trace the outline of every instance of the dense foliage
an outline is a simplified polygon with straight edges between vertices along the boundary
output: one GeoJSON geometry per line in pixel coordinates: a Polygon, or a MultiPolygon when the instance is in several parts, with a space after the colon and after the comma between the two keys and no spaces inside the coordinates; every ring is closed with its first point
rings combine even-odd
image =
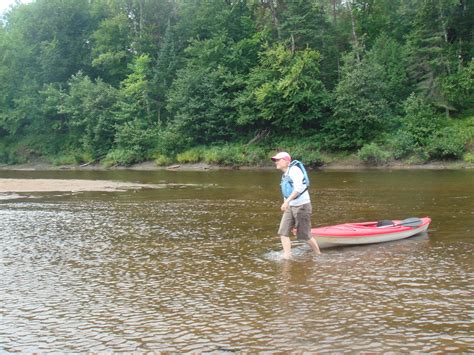
{"type": "Polygon", "coordinates": [[[358,152],[359,159],[371,164],[380,164],[392,159],[428,160],[433,159],[472,159],[474,131],[474,49],[473,42],[474,4],[466,0],[103,0],[37,0],[27,4],[17,4],[3,15],[0,30],[0,163],[21,163],[41,156],[59,163],[78,163],[100,161],[110,164],[127,164],[155,158],[158,164],[202,161],[220,164],[257,164],[268,159],[269,154],[276,149],[287,149],[313,165],[323,164],[325,153],[358,152]]]}

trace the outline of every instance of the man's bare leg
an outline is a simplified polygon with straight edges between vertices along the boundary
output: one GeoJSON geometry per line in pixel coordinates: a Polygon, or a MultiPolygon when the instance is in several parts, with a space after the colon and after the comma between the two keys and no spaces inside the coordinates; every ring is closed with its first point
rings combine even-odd
{"type": "Polygon", "coordinates": [[[292,255],[291,252],[291,241],[289,237],[284,236],[280,236],[283,249],[283,258],[286,259],[290,259],[292,255]]]}
{"type": "Polygon", "coordinates": [[[321,253],[320,249],[314,237],[311,237],[307,242],[310,246],[316,255],[320,255],[321,253]]]}

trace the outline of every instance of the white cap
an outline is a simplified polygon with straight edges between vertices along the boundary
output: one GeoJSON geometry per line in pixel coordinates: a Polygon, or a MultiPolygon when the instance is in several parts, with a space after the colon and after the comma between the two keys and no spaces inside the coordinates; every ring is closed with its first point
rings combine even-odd
{"type": "Polygon", "coordinates": [[[291,162],[291,156],[286,152],[280,152],[271,158],[274,162],[275,161],[282,159],[287,160],[289,162],[291,162]]]}

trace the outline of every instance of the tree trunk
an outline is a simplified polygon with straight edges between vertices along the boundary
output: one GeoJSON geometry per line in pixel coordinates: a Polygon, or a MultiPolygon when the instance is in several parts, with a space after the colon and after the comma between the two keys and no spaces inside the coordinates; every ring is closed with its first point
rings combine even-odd
{"type": "Polygon", "coordinates": [[[279,21],[277,15],[277,8],[278,4],[277,1],[273,0],[269,0],[269,5],[271,12],[272,17],[272,21],[276,29],[277,33],[277,39],[280,40],[281,38],[279,21]]]}
{"type": "MultiPolygon", "coordinates": [[[[351,1],[348,1],[348,5],[351,19],[352,35],[354,44],[354,48],[357,48],[359,43],[358,38],[356,32],[354,14],[353,16],[352,5],[351,1]]],[[[355,51],[357,60],[360,63],[361,60],[359,51],[358,49],[355,51]]]]}

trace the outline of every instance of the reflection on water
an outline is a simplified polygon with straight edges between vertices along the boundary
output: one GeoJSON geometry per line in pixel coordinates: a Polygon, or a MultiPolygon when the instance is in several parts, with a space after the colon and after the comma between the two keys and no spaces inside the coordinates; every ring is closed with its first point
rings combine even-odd
{"type": "MultiPolygon", "coordinates": [[[[397,242],[326,250],[322,257],[315,257],[305,244],[295,246],[293,261],[282,261],[279,240],[275,235],[279,219],[278,172],[234,172],[196,173],[174,172],[119,172],[116,177],[125,181],[178,184],[166,189],[103,193],[60,194],[36,193],[35,197],[0,201],[0,352],[66,351],[71,352],[98,351],[296,351],[341,352],[345,351],[474,352],[473,319],[473,172],[329,172],[314,174],[315,187],[312,191],[315,225],[355,221],[430,215],[434,221],[428,233],[397,242]]],[[[61,178],[81,178],[80,173],[62,172],[61,178]]],[[[97,173],[95,178],[114,179],[112,173],[97,173]]]]}

